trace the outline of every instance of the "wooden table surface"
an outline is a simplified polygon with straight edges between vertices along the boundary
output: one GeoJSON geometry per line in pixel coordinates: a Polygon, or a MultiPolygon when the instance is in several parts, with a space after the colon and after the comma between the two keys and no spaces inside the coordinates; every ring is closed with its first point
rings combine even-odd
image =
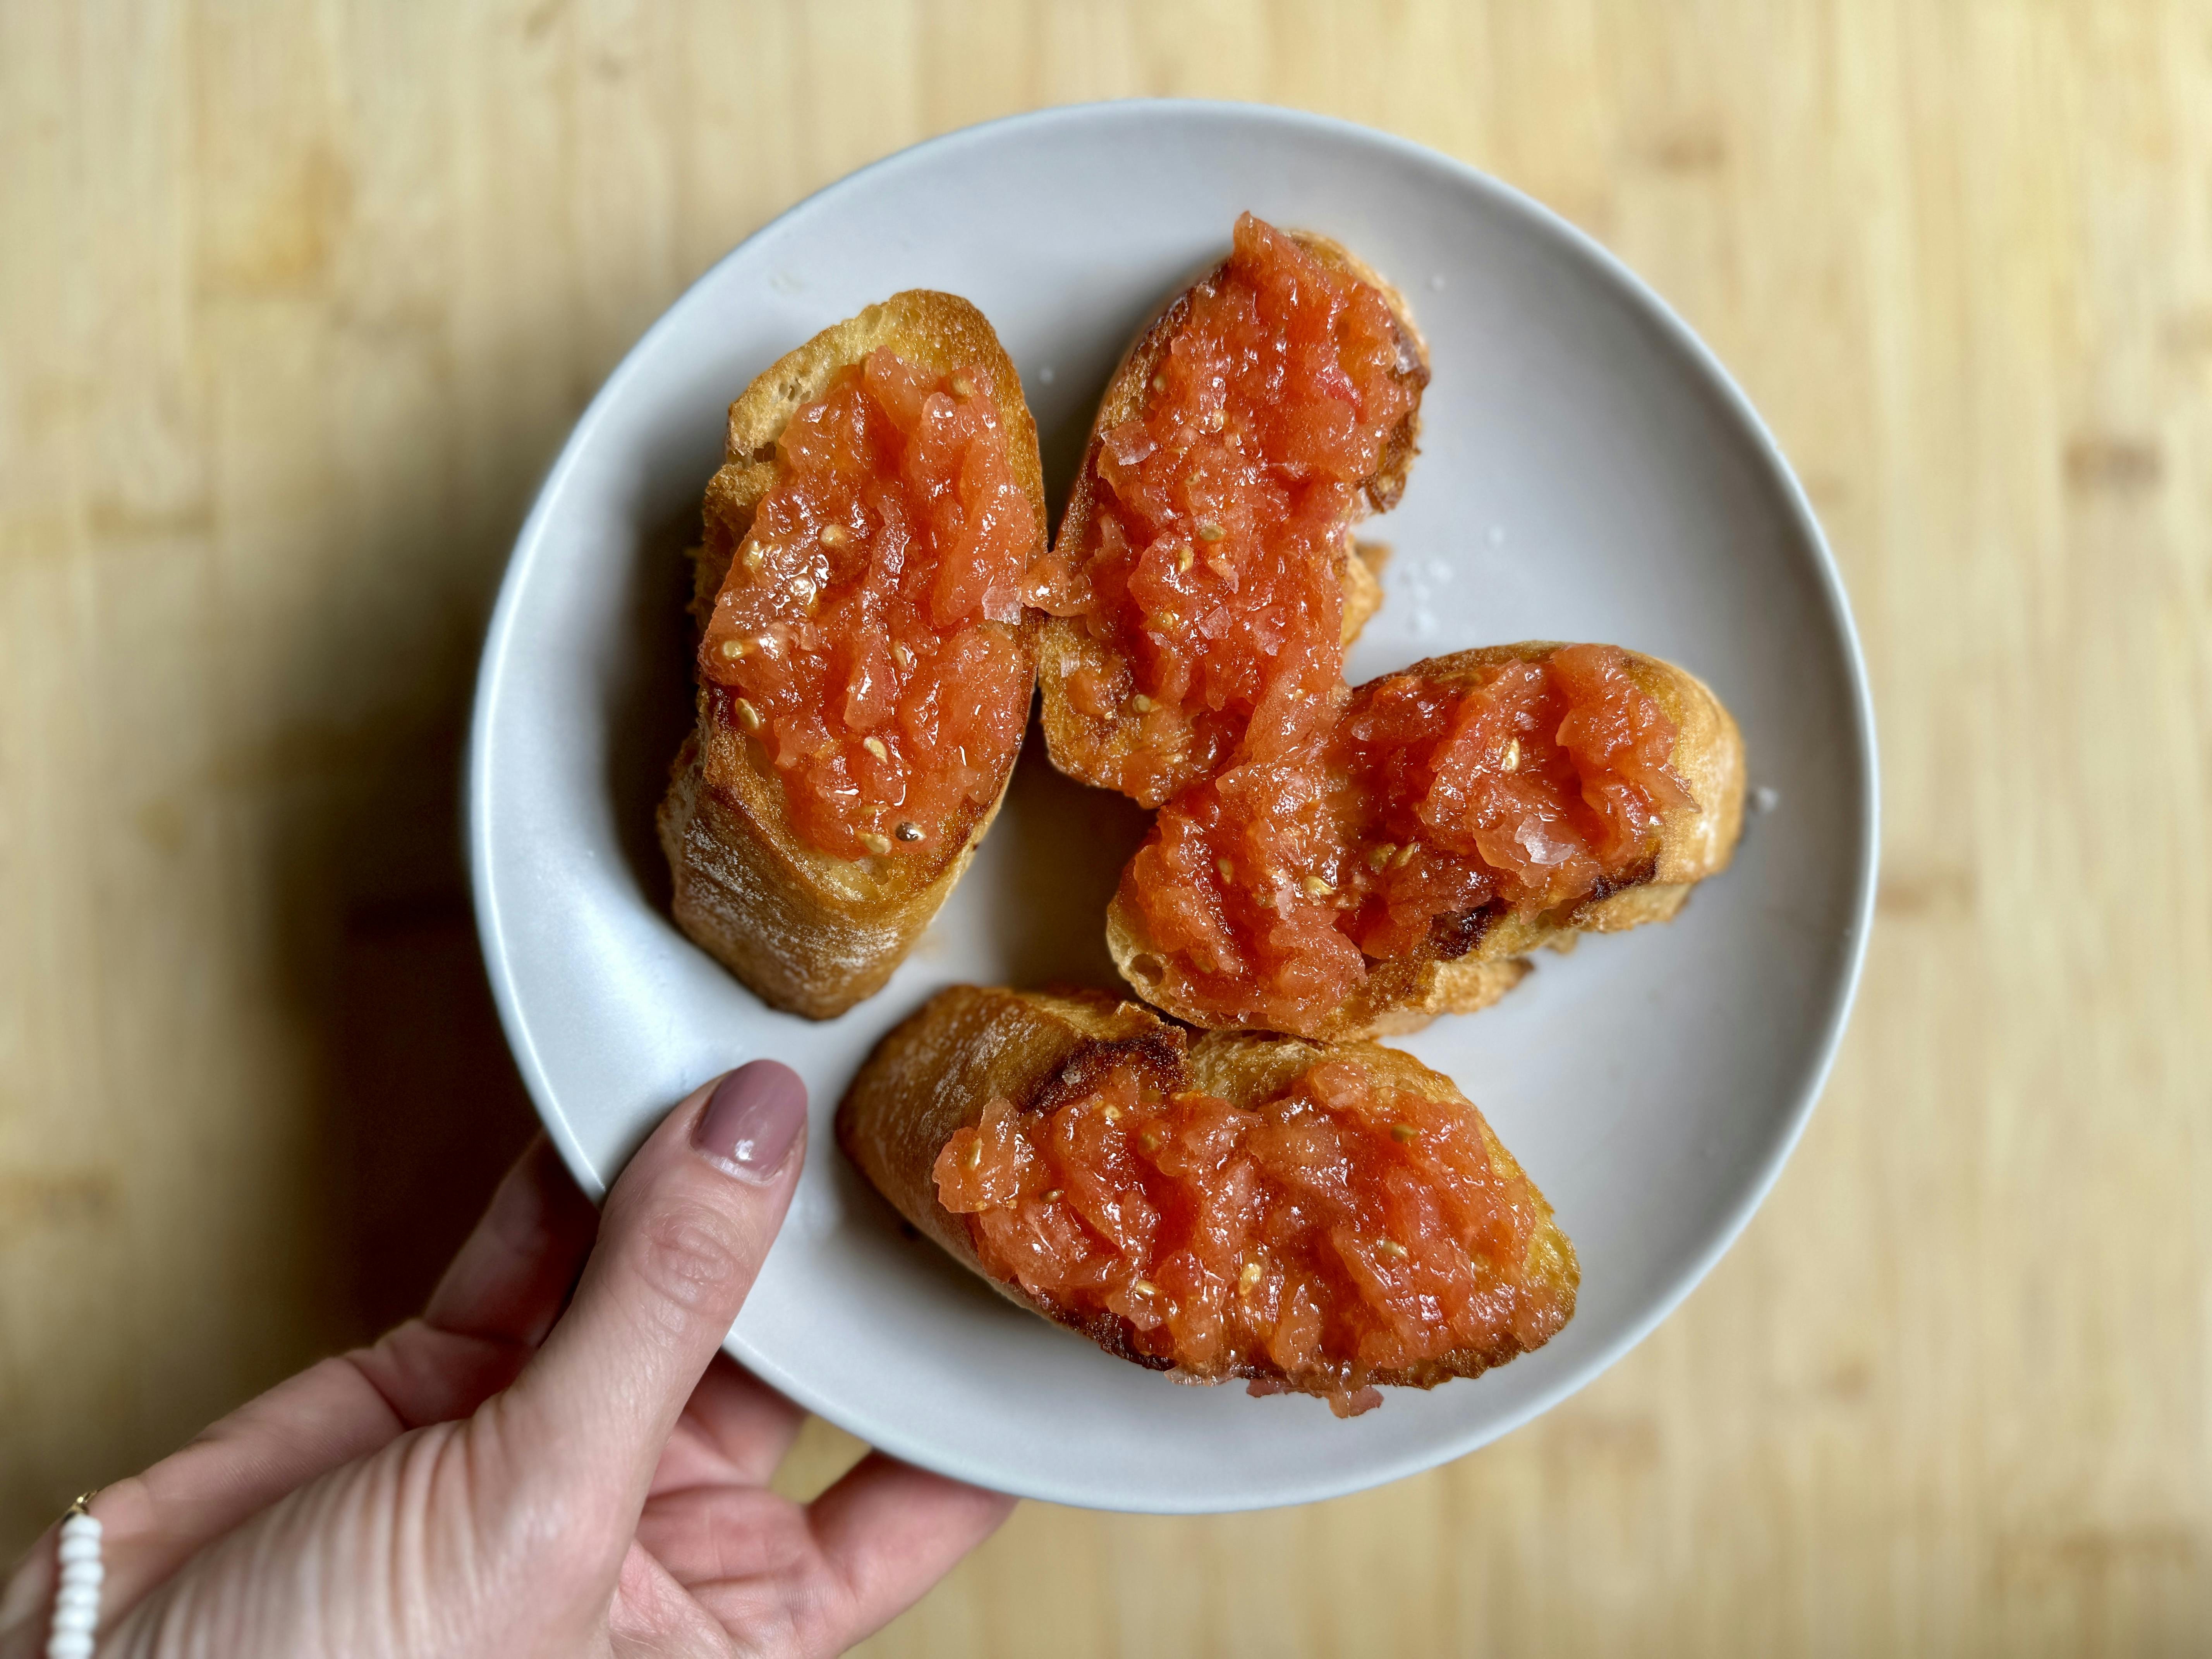
{"type": "MultiPolygon", "coordinates": [[[[480,628],[521,512],[580,406],[637,333],[709,262],[790,202],[928,134],[1040,104],[1147,93],[1278,100],[1383,126],[1490,169],[1587,228],[1650,279],[1719,352],[1773,426],[1822,514],[1856,608],[1881,720],[1884,880],[1863,996],[1826,1099],[1775,1193],[1725,1262],[1657,1334],[1581,1396],[1481,1454],[1373,1493],[1297,1510],[1182,1521],[1026,1508],[872,1654],[2155,1652],[2212,1642],[2212,7],[1881,0],[1835,3],[1152,4],[62,3],[0,0],[0,1545],[12,1549],[79,1488],[142,1465],[249,1392],[410,1308],[530,1123],[482,983],[458,852],[456,769],[480,628]]],[[[854,1453],[817,1425],[784,1478],[811,1489],[854,1453]]]]}

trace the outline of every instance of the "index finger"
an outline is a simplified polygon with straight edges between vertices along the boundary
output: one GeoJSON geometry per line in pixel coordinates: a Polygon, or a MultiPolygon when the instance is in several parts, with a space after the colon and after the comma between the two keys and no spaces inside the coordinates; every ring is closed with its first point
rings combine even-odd
{"type": "Polygon", "coordinates": [[[598,1225],[598,1212],[569,1176],[549,1139],[541,1131],[504,1177],[478,1224],[450,1264],[425,1308],[424,1322],[440,1330],[538,1346],[550,1328],[590,1249],[598,1225]]]}
{"type": "Polygon", "coordinates": [[[910,1607],[1006,1521],[1018,1500],[921,1469],[873,1450],[810,1505],[809,1522],[824,1562],[843,1588],[854,1626],[841,1638],[844,1646],[861,1641],[910,1607]]]}

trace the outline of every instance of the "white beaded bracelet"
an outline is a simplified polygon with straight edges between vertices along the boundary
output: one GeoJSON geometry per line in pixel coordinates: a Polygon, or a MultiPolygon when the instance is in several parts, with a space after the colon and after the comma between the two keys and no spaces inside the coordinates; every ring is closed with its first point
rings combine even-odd
{"type": "Polygon", "coordinates": [[[102,1524],[88,1512],[93,1492],[87,1492],[73,1502],[62,1524],[59,1537],[60,1578],[46,1651],[46,1659],[93,1659],[104,1571],[101,1552],[102,1524]]]}

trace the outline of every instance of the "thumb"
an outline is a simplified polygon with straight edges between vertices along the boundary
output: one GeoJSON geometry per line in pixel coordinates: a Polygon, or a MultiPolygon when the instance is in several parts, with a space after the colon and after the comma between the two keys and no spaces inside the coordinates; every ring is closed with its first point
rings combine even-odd
{"type": "Polygon", "coordinates": [[[804,1154],[807,1091],[796,1072],[774,1060],[754,1060],[695,1093],[669,1115],[629,1163],[606,1198],[596,1243],[568,1310],[501,1402],[502,1437],[514,1433],[513,1451],[529,1462],[583,1476],[594,1489],[641,1503],[665,1444],[696,1383],[733,1322],[787,1212],[804,1154]]]}

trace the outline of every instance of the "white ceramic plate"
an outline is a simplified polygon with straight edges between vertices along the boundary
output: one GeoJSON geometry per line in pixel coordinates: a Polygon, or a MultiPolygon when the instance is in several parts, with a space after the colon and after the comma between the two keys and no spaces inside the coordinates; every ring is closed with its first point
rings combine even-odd
{"type": "Polygon", "coordinates": [[[900,1457],[996,1488],[1073,1504],[1160,1511],[1218,1510],[1325,1498],[1420,1470],[1479,1447],[1581,1387],[1650,1330],[1708,1270],[1765,1194],[1813,1107],[1846,1017],[1869,919],[1876,849],[1872,716],[1844,595],[1804,495],[1752,409],[1705,348],[1625,267],[1547,210],[1455,161],[1366,129],[1261,106],[1130,101],[1044,112],[948,136],[872,166],[797,206],[710,270],[632,349],[579,422],[520,536],[484,649],[470,759],[471,848],[481,933],[505,1026],[538,1106],[579,1181],[599,1192],[648,1126],[698,1081],[755,1055],[793,1063],[813,1090],[811,1153],[791,1218],[727,1346],[738,1358],[807,1408],[900,1457]],[[850,1074],[882,1032],[945,983],[1114,982],[1101,938],[1103,906],[1142,822],[1120,800],[1066,783],[1026,751],[1003,813],[962,885],[884,993],[828,1024],[769,1012],[670,924],[650,811],[690,709],[678,526],[719,460],[726,404],[794,343],[898,289],[930,286],[965,295],[989,316],[1019,367],[1043,440],[1056,511],[1105,378],[1139,319],[1225,245],[1237,212],[1340,237],[1407,294],[1434,355],[1419,459],[1401,507],[1367,532],[1395,545],[1384,607],[1353,653],[1354,680],[1452,648],[1538,636],[1622,642],[1684,665],[1706,679],[1741,721],[1756,797],[1739,856],[1671,925],[1584,942],[1486,1013],[1442,1022],[1404,1045],[1459,1080],[1552,1200],[1583,1263],[1577,1314],[1550,1346],[1501,1370],[1339,1422],[1319,1400],[1174,1386],[1012,1308],[902,1229],[836,1151],[830,1120],[850,1074]]]}

